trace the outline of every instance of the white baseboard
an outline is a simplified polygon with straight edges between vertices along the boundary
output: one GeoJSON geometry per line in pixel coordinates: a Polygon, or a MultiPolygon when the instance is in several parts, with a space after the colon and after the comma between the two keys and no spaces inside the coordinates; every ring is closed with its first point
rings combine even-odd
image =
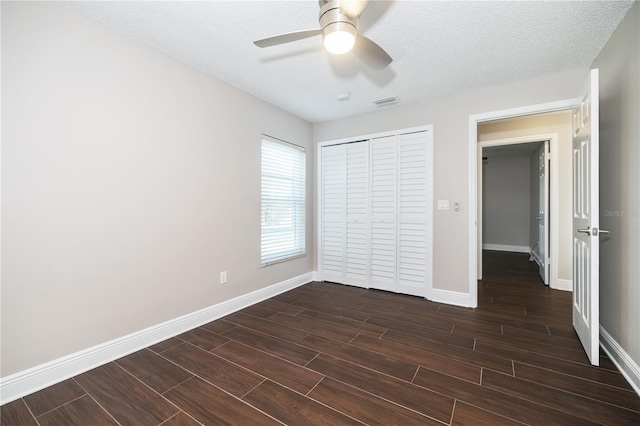
{"type": "Polygon", "coordinates": [[[573,281],[571,280],[556,278],[554,284],[553,282],[551,286],[550,284],[550,288],[558,290],[560,290],[572,292],[573,290],[573,281]]]}
{"type": "Polygon", "coordinates": [[[313,281],[321,281],[320,278],[320,272],[318,271],[313,271],[312,273],[312,277],[313,281]]]}
{"type": "Polygon", "coordinates": [[[314,273],[310,272],[220,303],[136,332],[28,369],[0,379],[0,404],[5,404],[119,358],[227,315],[312,281],[314,277],[314,273]]]}
{"type": "Polygon", "coordinates": [[[529,254],[531,250],[528,246],[506,245],[501,244],[497,244],[483,243],[481,247],[485,250],[492,250],[499,251],[516,252],[525,253],[529,254]]]}
{"type": "Polygon", "coordinates": [[[458,306],[467,307],[471,306],[470,294],[466,293],[451,291],[447,290],[435,289],[432,288],[429,293],[427,298],[432,301],[440,303],[444,303],[458,306]]]}
{"type": "Polygon", "coordinates": [[[600,325],[600,345],[633,388],[638,395],[640,395],[640,367],[626,352],[610,334],[600,325]]]}

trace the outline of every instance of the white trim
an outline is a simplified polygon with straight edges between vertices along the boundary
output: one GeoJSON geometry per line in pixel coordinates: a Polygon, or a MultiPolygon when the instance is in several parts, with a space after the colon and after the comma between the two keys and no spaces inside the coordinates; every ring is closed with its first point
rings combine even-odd
{"type": "Polygon", "coordinates": [[[600,325],[600,344],[602,348],[616,366],[638,395],[640,395],[640,367],[612,336],[600,325]]]}
{"type": "Polygon", "coordinates": [[[483,276],[477,266],[482,264],[478,261],[479,252],[478,247],[478,242],[477,219],[478,215],[477,194],[477,188],[478,152],[479,148],[477,142],[477,124],[481,119],[476,115],[469,115],[469,141],[470,145],[469,158],[469,212],[469,267],[469,284],[468,291],[470,302],[470,307],[477,308],[478,293],[477,289],[478,285],[478,278],[483,276]]]}
{"type": "Polygon", "coordinates": [[[314,272],[314,281],[323,281],[322,270],[322,257],[323,259],[322,245],[320,241],[322,237],[322,219],[321,215],[322,209],[322,202],[321,198],[322,188],[322,147],[320,144],[316,144],[314,152],[316,161],[315,174],[316,185],[315,198],[315,218],[316,224],[315,247],[315,257],[317,271],[314,272]]]}
{"type": "Polygon", "coordinates": [[[409,128],[393,130],[371,134],[361,135],[333,140],[321,141],[317,144],[319,147],[331,145],[335,145],[365,140],[368,139],[378,138],[403,134],[413,133],[425,131],[433,131],[433,124],[429,125],[426,125],[409,128]]]}
{"type": "Polygon", "coordinates": [[[529,254],[532,252],[528,246],[507,245],[501,244],[497,244],[483,243],[482,246],[483,249],[488,250],[502,251],[511,252],[525,253],[529,254]]]}
{"type": "Polygon", "coordinates": [[[465,307],[472,307],[471,304],[470,295],[466,293],[432,288],[430,292],[430,296],[429,300],[436,302],[465,307]]]}
{"type": "Polygon", "coordinates": [[[427,190],[427,196],[431,201],[432,208],[427,210],[427,219],[426,223],[430,234],[427,243],[427,253],[429,253],[428,259],[426,261],[427,265],[427,281],[426,290],[424,295],[430,300],[432,300],[433,293],[434,247],[434,236],[435,234],[434,219],[435,181],[435,173],[434,150],[435,138],[433,125],[429,125],[425,127],[428,129],[428,168],[430,171],[430,184],[427,190]]]}
{"type": "Polygon", "coordinates": [[[552,102],[477,114],[469,115],[469,203],[470,209],[469,224],[469,298],[471,307],[477,307],[478,253],[477,222],[477,164],[478,158],[477,127],[478,123],[493,120],[564,110],[574,108],[580,104],[581,99],[576,98],[552,102]]]}
{"type": "Polygon", "coordinates": [[[314,273],[310,272],[237,297],[133,333],[77,352],[0,379],[0,386],[1,404],[7,403],[119,358],[227,315],[312,281],[314,273]]]}
{"type": "Polygon", "coordinates": [[[573,281],[571,280],[566,279],[556,278],[555,283],[552,281],[550,285],[550,288],[558,290],[573,292],[573,281]]]}

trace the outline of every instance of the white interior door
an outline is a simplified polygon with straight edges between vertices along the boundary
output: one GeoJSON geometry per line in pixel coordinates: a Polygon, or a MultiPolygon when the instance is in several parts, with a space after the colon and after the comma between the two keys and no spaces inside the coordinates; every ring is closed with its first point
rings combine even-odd
{"type": "Polygon", "coordinates": [[[427,131],[415,131],[410,133],[378,137],[363,141],[345,142],[322,146],[319,159],[319,267],[321,280],[426,297],[432,287],[433,217],[433,138],[427,131]]]}
{"type": "Polygon", "coordinates": [[[321,182],[321,218],[322,222],[320,268],[323,280],[340,283],[344,283],[345,267],[344,239],[345,225],[345,149],[345,145],[334,145],[322,147],[321,182]]]}
{"type": "Polygon", "coordinates": [[[346,197],[345,202],[346,214],[345,245],[344,249],[345,257],[345,283],[362,287],[368,288],[369,266],[369,150],[369,141],[362,141],[346,144],[345,181],[346,197]]]}
{"type": "Polygon", "coordinates": [[[425,297],[427,289],[431,267],[429,260],[431,256],[430,252],[431,230],[429,214],[433,204],[431,194],[431,164],[432,158],[429,151],[427,132],[417,132],[398,136],[398,281],[398,292],[412,295],[425,297]]]}
{"type": "Polygon", "coordinates": [[[376,138],[370,140],[371,151],[371,228],[370,232],[371,244],[370,287],[388,291],[397,291],[397,282],[396,278],[397,266],[397,236],[396,232],[397,196],[397,136],[392,136],[376,138]]]}
{"type": "Polygon", "coordinates": [[[540,150],[539,159],[539,208],[537,220],[538,220],[538,244],[540,257],[539,268],[539,272],[545,284],[549,286],[549,240],[548,236],[549,224],[549,176],[548,172],[549,146],[549,141],[546,141],[540,150]]]}
{"type": "Polygon", "coordinates": [[[599,365],[599,233],[599,141],[599,94],[598,69],[591,70],[588,86],[580,107],[574,111],[573,120],[574,133],[573,142],[573,278],[574,282],[573,295],[573,325],[592,364],[599,365]]]}

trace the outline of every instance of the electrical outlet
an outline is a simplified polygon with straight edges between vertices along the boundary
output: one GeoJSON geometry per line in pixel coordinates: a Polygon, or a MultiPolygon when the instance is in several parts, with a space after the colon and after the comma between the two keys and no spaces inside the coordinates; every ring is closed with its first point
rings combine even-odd
{"type": "Polygon", "coordinates": [[[227,283],[227,272],[225,271],[221,272],[220,273],[220,284],[224,284],[227,283]]]}

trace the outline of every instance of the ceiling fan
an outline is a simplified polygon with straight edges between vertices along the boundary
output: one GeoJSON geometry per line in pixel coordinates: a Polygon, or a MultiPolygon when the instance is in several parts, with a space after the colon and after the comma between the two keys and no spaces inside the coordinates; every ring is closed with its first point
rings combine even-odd
{"type": "Polygon", "coordinates": [[[381,69],[389,65],[393,60],[387,52],[374,42],[358,32],[359,16],[367,5],[369,0],[319,0],[320,9],[319,18],[320,28],[287,33],[255,41],[256,46],[263,48],[295,41],[322,34],[325,49],[334,54],[342,54],[352,50],[361,59],[375,69],[381,69]]]}

